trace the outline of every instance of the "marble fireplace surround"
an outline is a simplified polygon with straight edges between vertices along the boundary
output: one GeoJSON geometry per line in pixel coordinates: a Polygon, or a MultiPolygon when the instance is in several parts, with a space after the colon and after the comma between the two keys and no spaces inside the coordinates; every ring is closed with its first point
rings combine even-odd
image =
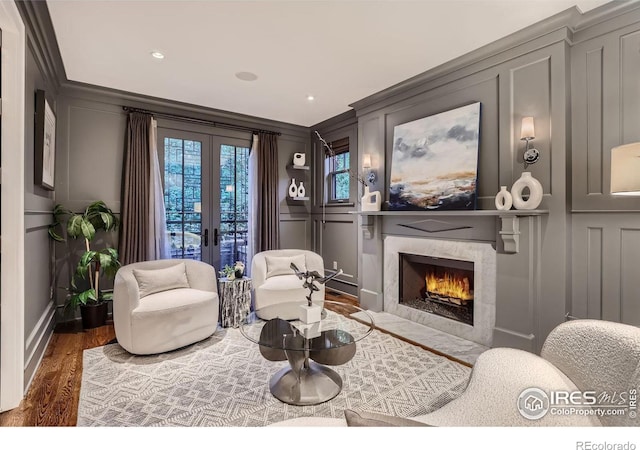
{"type": "Polygon", "coordinates": [[[387,312],[461,338],[491,347],[496,313],[496,252],[490,243],[394,236],[385,236],[384,241],[384,299],[383,310],[387,312]],[[399,304],[399,253],[463,260],[474,262],[474,322],[473,326],[399,304]]]}

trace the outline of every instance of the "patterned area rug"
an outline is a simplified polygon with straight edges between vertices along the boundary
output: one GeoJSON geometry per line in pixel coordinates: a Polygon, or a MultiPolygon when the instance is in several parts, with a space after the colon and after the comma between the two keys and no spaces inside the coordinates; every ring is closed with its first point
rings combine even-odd
{"type": "Polygon", "coordinates": [[[268,387],[270,376],[289,363],[267,361],[261,355],[257,346],[243,337],[238,329],[219,329],[213,336],[199,343],[165,354],[149,356],[132,356],[116,343],[84,351],[82,380],[77,426],[205,426],[258,427],[291,418],[306,416],[344,417],[343,412],[346,408],[409,417],[427,413],[447,403],[460,394],[466,386],[471,369],[376,330],[359,343],[354,358],[347,364],[333,367],[343,378],[343,391],[331,401],[316,406],[295,406],[284,404],[272,396],[268,387]]]}

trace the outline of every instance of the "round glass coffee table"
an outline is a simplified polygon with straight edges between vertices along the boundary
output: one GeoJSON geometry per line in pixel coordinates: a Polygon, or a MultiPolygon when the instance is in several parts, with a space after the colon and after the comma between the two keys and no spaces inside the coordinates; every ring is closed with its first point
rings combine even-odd
{"type": "Polygon", "coordinates": [[[342,380],[339,374],[327,366],[342,365],[351,360],[356,351],[356,343],[370,334],[373,329],[374,321],[370,314],[359,307],[338,302],[325,301],[320,321],[308,324],[298,320],[285,320],[278,317],[281,311],[288,311],[286,316],[290,317],[292,312],[308,303],[304,301],[269,306],[251,313],[240,327],[241,333],[249,340],[258,345],[261,353],[267,359],[273,361],[288,361],[290,365],[273,374],[269,384],[271,393],[284,403],[295,405],[313,405],[329,401],[341,392],[342,380]],[[349,317],[355,313],[362,322],[349,317]],[[270,318],[264,321],[258,316],[270,318]]]}

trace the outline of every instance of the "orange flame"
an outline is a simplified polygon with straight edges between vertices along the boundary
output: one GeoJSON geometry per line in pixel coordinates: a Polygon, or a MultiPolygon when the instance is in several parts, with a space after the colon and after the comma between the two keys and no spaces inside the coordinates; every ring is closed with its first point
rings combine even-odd
{"type": "Polygon", "coordinates": [[[437,275],[431,271],[425,277],[427,289],[428,292],[444,296],[465,300],[473,300],[473,291],[471,288],[469,278],[455,273],[448,272],[443,275],[437,275]]]}

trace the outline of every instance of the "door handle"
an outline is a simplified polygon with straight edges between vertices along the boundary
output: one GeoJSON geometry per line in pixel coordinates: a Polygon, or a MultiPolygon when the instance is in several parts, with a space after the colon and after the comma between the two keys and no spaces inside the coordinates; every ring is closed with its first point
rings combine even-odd
{"type": "Polygon", "coordinates": [[[217,228],[214,229],[214,233],[213,242],[214,246],[217,246],[218,244],[219,233],[217,228]]]}
{"type": "Polygon", "coordinates": [[[203,234],[204,240],[204,246],[207,247],[208,247],[209,241],[209,230],[207,229],[204,230],[204,236],[203,234]]]}

